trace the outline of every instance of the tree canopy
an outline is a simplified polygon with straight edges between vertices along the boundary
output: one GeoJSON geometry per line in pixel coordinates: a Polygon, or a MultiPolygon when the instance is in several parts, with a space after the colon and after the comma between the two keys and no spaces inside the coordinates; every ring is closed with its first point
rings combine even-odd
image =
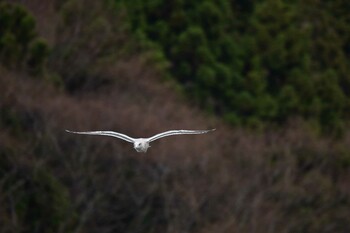
{"type": "Polygon", "coordinates": [[[216,1],[210,0],[189,2],[180,0],[164,1],[160,0],[146,1],[134,0],[130,1],[116,0],[119,9],[127,9],[130,27],[140,39],[160,50],[171,64],[170,71],[173,77],[182,84],[188,96],[207,109],[222,116],[230,123],[255,127],[271,123],[283,123],[294,117],[300,117],[319,124],[323,130],[340,132],[349,113],[350,78],[349,73],[349,46],[350,30],[347,26],[350,20],[347,11],[349,4],[344,1],[323,2],[317,1],[283,1],[277,0],[255,1],[216,1]]]}

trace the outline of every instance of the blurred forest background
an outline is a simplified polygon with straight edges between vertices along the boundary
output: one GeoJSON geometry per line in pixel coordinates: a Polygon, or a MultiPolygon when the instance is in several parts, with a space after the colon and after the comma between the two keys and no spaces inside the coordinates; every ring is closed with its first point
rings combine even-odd
{"type": "Polygon", "coordinates": [[[350,1],[216,0],[189,1],[179,0],[113,0],[93,1],[71,0],[0,0],[0,232],[61,233],[117,232],[134,233],[236,233],[350,232],[350,60],[350,1]],[[175,137],[156,141],[146,155],[136,153],[130,144],[112,138],[83,136],[67,134],[64,130],[114,130],[136,137],[146,137],[170,129],[197,129],[218,128],[214,133],[198,136],[175,137]]]}

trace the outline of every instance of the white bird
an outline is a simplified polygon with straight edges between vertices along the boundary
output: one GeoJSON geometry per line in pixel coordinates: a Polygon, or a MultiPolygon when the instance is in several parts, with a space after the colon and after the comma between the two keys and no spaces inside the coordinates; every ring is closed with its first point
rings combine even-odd
{"type": "Polygon", "coordinates": [[[147,138],[133,138],[124,134],[112,131],[94,131],[78,132],[74,131],[66,130],[66,132],[78,134],[95,135],[99,135],[115,137],[126,141],[134,144],[134,149],[138,152],[142,152],[146,153],[148,148],[150,147],[149,143],[156,140],[161,138],[164,137],[175,135],[192,134],[202,134],[207,133],[211,131],[214,131],[216,129],[213,129],[209,130],[171,130],[157,134],[151,137],[147,138]]]}

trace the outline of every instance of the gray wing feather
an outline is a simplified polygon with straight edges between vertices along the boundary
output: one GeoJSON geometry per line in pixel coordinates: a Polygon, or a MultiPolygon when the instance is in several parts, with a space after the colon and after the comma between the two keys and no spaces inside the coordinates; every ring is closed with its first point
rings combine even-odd
{"type": "Polygon", "coordinates": [[[212,129],[210,130],[172,130],[157,134],[149,138],[148,141],[151,142],[155,140],[159,139],[163,137],[171,136],[175,135],[192,134],[202,134],[207,133],[211,131],[213,131],[216,129],[212,129]]]}
{"type": "Polygon", "coordinates": [[[118,138],[126,141],[129,142],[133,143],[134,142],[134,138],[128,136],[124,134],[119,133],[112,131],[94,131],[78,132],[74,131],[66,130],[66,132],[78,134],[92,135],[96,135],[109,136],[118,138]]]}

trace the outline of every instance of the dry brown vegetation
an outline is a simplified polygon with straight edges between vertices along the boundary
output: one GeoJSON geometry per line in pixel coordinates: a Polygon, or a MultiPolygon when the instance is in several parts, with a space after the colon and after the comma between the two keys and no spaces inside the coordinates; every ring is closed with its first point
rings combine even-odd
{"type": "MultiPolygon", "coordinates": [[[[350,134],[337,141],[319,137],[297,120],[281,129],[258,133],[236,128],[229,128],[218,119],[204,114],[176,91],[173,84],[163,80],[159,70],[153,68],[146,58],[133,53],[118,58],[115,62],[99,65],[95,70],[87,72],[83,88],[73,88],[69,91],[59,88],[43,78],[34,78],[24,73],[0,68],[0,232],[162,232],[167,233],[190,232],[204,233],[261,232],[350,232],[349,226],[350,134]],[[166,138],[154,143],[147,154],[136,153],[131,144],[112,138],[75,135],[68,134],[63,130],[113,130],[137,137],[148,136],[165,130],[180,128],[203,129],[217,127],[215,132],[206,135],[166,138]],[[106,81],[96,85],[96,78],[106,81]]],[[[61,76],[72,71],[76,74],[82,71],[60,58],[58,66],[54,58],[51,62],[50,67],[61,76]]],[[[32,10],[39,5],[23,1],[32,10]]],[[[80,77],[72,75],[65,84],[80,77]]],[[[92,58],[90,65],[97,61],[92,58]]],[[[53,44],[60,35],[56,35],[53,44]]],[[[57,20],[57,15],[50,18],[57,20]]]]}

